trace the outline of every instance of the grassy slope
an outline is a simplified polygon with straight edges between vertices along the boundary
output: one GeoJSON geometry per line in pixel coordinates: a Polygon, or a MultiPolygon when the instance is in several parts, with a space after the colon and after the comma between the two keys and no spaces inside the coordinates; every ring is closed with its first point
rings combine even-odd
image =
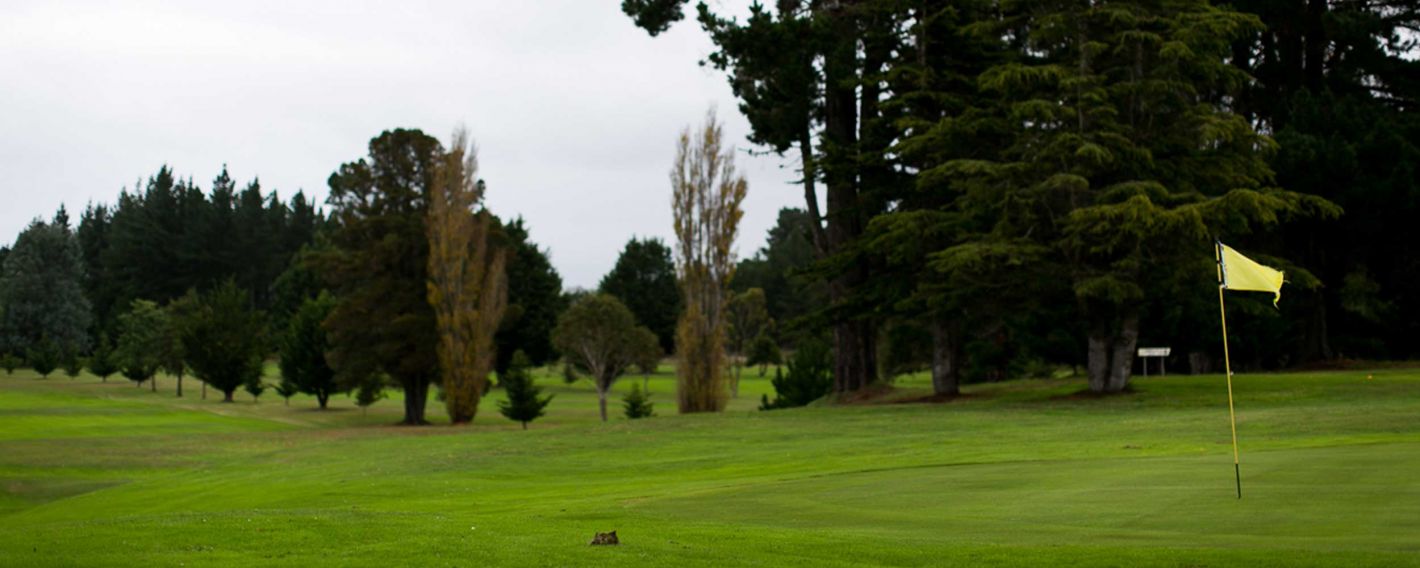
{"type": "MultiPolygon", "coordinates": [[[[346,397],[335,398],[333,411],[317,412],[308,398],[227,404],[197,399],[198,389],[177,400],[165,378],[158,394],[87,377],[40,380],[24,371],[0,379],[0,562],[5,565],[549,565],[998,565],[1420,565],[1420,372],[1391,369],[1366,380],[1364,372],[1241,376],[1237,384],[1245,499],[1234,500],[1225,397],[1219,376],[1139,380],[1136,394],[1105,400],[1071,398],[1079,382],[1035,381],[973,387],[973,398],[942,405],[914,404],[754,412],[767,381],[748,375],[740,397],[724,415],[675,417],[668,374],[650,380],[662,418],[597,423],[595,398],[584,382],[567,387],[550,375],[541,380],[557,397],[548,416],[523,433],[487,400],[474,428],[391,428],[399,401],[382,401],[363,416],[346,397]],[[593,532],[618,529],[623,547],[587,548],[593,532]]],[[[901,384],[908,392],[926,387],[918,376],[901,384]]]]}

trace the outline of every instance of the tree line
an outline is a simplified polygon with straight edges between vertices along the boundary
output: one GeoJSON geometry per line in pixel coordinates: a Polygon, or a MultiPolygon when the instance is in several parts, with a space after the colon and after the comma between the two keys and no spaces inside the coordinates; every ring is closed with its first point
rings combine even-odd
{"type": "MultiPolygon", "coordinates": [[[[724,72],[751,126],[750,143],[798,161],[804,208],[782,210],[762,249],[744,260],[733,255],[744,188],[714,119],[680,137],[671,171],[675,240],[632,239],[596,291],[568,291],[520,219],[505,222],[486,209],[471,145],[457,136],[447,146],[418,130],[390,130],[369,141],[368,154],[336,168],[324,212],[298,194],[285,203],[254,180],[241,190],[224,170],[206,191],[164,168],[108,205],[89,206],[74,230],[65,210],[31,225],[0,258],[0,352],[46,363],[113,354],[126,377],[161,367],[238,388],[191,362],[185,334],[221,332],[201,317],[251,317],[253,355],[226,365],[278,353],[284,372],[323,401],[335,391],[372,403],[387,383],[404,390],[405,423],[422,425],[432,385],[455,422],[470,421],[492,380],[561,358],[568,377],[589,376],[602,397],[630,368],[653,369],[661,355],[677,356],[677,406],[682,412],[717,411],[736,393],[743,367],[776,363],[790,346],[788,375],[777,372],[775,408],[865,388],[905,370],[929,369],[936,394],[953,397],[964,382],[1050,374],[1058,365],[1081,370],[1096,393],[1126,390],[1137,345],[1166,344],[1195,372],[1207,372],[1218,357],[1210,242],[1222,239],[1288,271],[1289,287],[1281,310],[1246,296],[1233,303],[1235,340],[1242,368],[1269,368],[1344,357],[1414,357],[1420,317],[1412,216],[1417,208],[1415,73],[1414,6],[1259,0],[1222,6],[1199,0],[1162,4],[1128,0],[1095,3],[867,0],[832,2],[785,0],[736,20],[701,4],[694,16],[716,47],[705,64],[724,72]]],[[[682,18],[685,0],[625,0],[623,10],[654,36],[682,18]]]]}
{"type": "MultiPolygon", "coordinates": [[[[1244,368],[1268,368],[1342,357],[1403,358],[1420,354],[1414,226],[1404,220],[1417,213],[1417,94],[1416,30],[1420,17],[1414,4],[1257,0],[1222,5],[1200,0],[1166,3],[1126,0],[1088,3],[916,0],[786,1],[753,5],[747,18],[733,18],[702,2],[692,15],[716,47],[703,64],[724,72],[751,127],[749,142],[799,162],[804,221],[740,272],[769,293],[771,311],[796,313],[801,327],[831,334],[833,391],[859,390],[904,366],[930,368],[937,393],[951,396],[962,382],[1034,374],[1054,364],[1081,368],[1096,393],[1126,389],[1136,345],[1167,344],[1196,372],[1209,371],[1219,356],[1211,242],[1221,238],[1287,270],[1289,287],[1280,312],[1261,299],[1239,299],[1231,325],[1244,368]],[[787,271],[758,271],[789,258],[822,289],[782,293],[787,271]],[[822,300],[801,310],[788,305],[806,298],[822,300]]],[[[653,36],[684,18],[686,0],[625,0],[621,9],[653,36]]]]}

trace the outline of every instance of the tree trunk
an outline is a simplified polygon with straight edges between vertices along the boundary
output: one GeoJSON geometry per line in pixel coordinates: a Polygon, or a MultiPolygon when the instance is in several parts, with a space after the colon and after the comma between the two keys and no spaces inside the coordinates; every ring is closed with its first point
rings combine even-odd
{"type": "Polygon", "coordinates": [[[150,379],[151,383],[150,381],[151,392],[156,392],[156,384],[157,380],[155,376],[150,379]]]}
{"type": "Polygon", "coordinates": [[[1132,365],[1138,337],[1138,315],[1131,312],[1119,320],[1105,324],[1096,325],[1089,335],[1088,359],[1089,387],[1091,392],[1100,394],[1120,392],[1126,388],[1132,375],[1132,365]]]}
{"type": "MultiPolygon", "coordinates": [[[[835,43],[824,55],[824,162],[820,165],[827,188],[827,223],[825,257],[849,248],[862,233],[864,212],[860,202],[857,158],[858,134],[858,26],[852,14],[839,3],[826,3],[824,9],[834,28],[835,43]]],[[[858,390],[876,380],[875,327],[871,321],[841,319],[834,324],[834,392],[840,394],[858,390]]],[[[860,263],[855,263],[831,280],[829,288],[831,306],[842,306],[852,299],[853,292],[867,280],[867,267],[860,263]]]]}
{"type": "Polygon", "coordinates": [[[176,397],[183,397],[183,375],[179,374],[177,377],[177,392],[176,397]]]}
{"type": "Polygon", "coordinates": [[[936,318],[931,324],[931,330],[933,337],[932,372],[932,382],[935,395],[954,396],[960,394],[960,336],[952,328],[953,324],[936,318]]]}
{"type": "Polygon", "coordinates": [[[607,407],[607,393],[605,388],[599,388],[598,391],[600,415],[602,422],[608,422],[607,407]]]}
{"type": "Polygon", "coordinates": [[[1102,393],[1106,391],[1109,375],[1111,348],[1115,338],[1107,332],[1095,331],[1089,334],[1088,341],[1087,372],[1090,391],[1094,393],[1102,393]]]}
{"type": "Polygon", "coordinates": [[[224,398],[223,403],[230,403],[234,402],[233,397],[233,391],[224,391],[224,398]]]}
{"type": "Polygon", "coordinates": [[[320,410],[326,410],[329,398],[329,393],[323,392],[318,392],[317,397],[320,410]]]}
{"type": "Polygon", "coordinates": [[[1139,325],[1138,316],[1133,313],[1124,318],[1120,325],[1119,333],[1115,338],[1111,375],[1107,387],[1108,392],[1121,392],[1128,386],[1132,373],[1132,365],[1137,344],[1139,325]]]}
{"type": "Polygon", "coordinates": [[[522,424],[522,428],[523,430],[527,430],[528,426],[527,427],[528,423],[527,421],[523,421],[522,424]]]}
{"type": "Polygon", "coordinates": [[[837,323],[834,327],[835,355],[834,370],[834,391],[841,394],[858,390],[871,384],[876,378],[875,328],[871,323],[864,321],[849,321],[837,323]]]}
{"type": "Polygon", "coordinates": [[[405,412],[404,417],[400,424],[405,425],[427,425],[428,423],[425,419],[425,410],[430,381],[420,378],[403,381],[404,389],[404,404],[405,412]]]}

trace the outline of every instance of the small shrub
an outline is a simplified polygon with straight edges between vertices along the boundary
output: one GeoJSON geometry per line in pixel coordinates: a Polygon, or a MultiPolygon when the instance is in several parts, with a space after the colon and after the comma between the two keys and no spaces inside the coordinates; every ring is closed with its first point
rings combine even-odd
{"type": "Polygon", "coordinates": [[[1032,358],[1021,363],[1021,376],[1025,378],[1036,379],[1045,379],[1053,377],[1055,372],[1055,367],[1042,359],[1032,358]]]}
{"type": "Polygon", "coordinates": [[[566,384],[570,384],[574,383],[582,377],[580,375],[574,364],[564,358],[562,366],[563,379],[566,384]]]}
{"type": "Polygon", "coordinates": [[[771,402],[766,395],[762,397],[760,410],[768,410],[804,406],[828,394],[832,386],[831,353],[827,345],[817,340],[807,340],[802,342],[787,364],[788,374],[777,368],[772,384],[777,394],[776,399],[771,402]]]}
{"type": "Polygon", "coordinates": [[[638,419],[654,416],[653,409],[653,403],[649,402],[649,394],[642,390],[640,385],[633,383],[631,391],[623,398],[625,416],[629,419],[638,419]]]}
{"type": "Polygon", "coordinates": [[[14,354],[6,353],[0,356],[0,368],[4,368],[7,375],[12,375],[15,369],[21,366],[24,362],[14,354]]]}
{"type": "Polygon", "coordinates": [[[259,401],[259,397],[267,390],[267,386],[259,377],[244,382],[243,387],[244,390],[253,397],[254,403],[259,401]]]}

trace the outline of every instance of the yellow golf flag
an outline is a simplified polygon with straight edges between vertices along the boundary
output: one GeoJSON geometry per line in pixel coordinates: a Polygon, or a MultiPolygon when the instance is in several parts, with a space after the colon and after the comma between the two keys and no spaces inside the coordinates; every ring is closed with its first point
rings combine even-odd
{"type": "Polygon", "coordinates": [[[1221,276],[1221,288],[1230,290],[1271,292],[1275,294],[1274,305],[1280,300],[1280,291],[1284,281],[1284,272],[1260,264],[1244,256],[1233,249],[1219,242],[1217,246],[1221,276]]]}

